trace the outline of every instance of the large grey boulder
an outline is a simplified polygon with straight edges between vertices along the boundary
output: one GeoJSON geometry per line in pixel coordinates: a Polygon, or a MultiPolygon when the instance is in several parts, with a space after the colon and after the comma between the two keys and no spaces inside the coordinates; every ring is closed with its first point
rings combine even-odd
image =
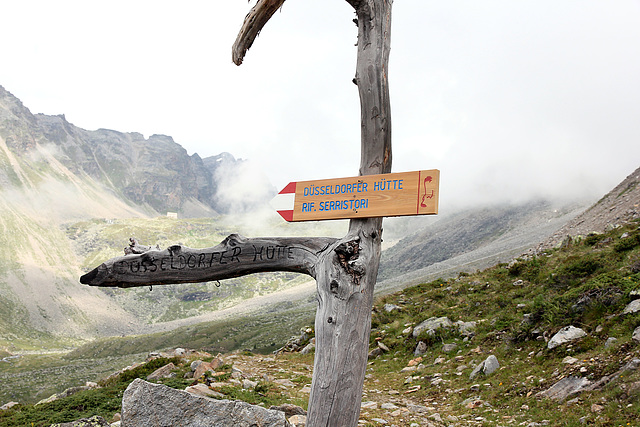
{"type": "Polygon", "coordinates": [[[548,389],[537,394],[540,396],[546,397],[560,402],[564,401],[567,397],[581,392],[588,388],[592,383],[587,378],[571,376],[561,380],[548,389]]]}
{"type": "Polygon", "coordinates": [[[470,375],[470,379],[473,379],[482,372],[486,377],[491,374],[500,368],[498,360],[495,355],[490,355],[481,363],[474,369],[470,375]]]}
{"type": "Polygon", "coordinates": [[[249,427],[291,427],[283,412],[269,409],[239,401],[217,400],[195,395],[185,391],[173,389],[163,385],[150,383],[140,379],[135,379],[124,392],[122,403],[122,414],[121,427],[151,426],[158,427],[171,427],[175,426],[192,427],[226,426],[249,427]]]}
{"type": "Polygon", "coordinates": [[[627,305],[623,311],[623,314],[631,314],[640,311],[640,299],[636,299],[627,305]]]}
{"type": "Polygon", "coordinates": [[[442,328],[451,328],[454,324],[451,320],[446,317],[439,317],[441,318],[432,317],[422,322],[414,328],[413,333],[413,337],[416,338],[424,331],[431,335],[435,334],[435,331],[442,328]]]}
{"type": "Polygon", "coordinates": [[[577,328],[573,326],[566,326],[556,333],[549,341],[547,345],[548,349],[552,349],[561,345],[578,339],[583,337],[587,335],[585,331],[580,328],[577,328]]]}

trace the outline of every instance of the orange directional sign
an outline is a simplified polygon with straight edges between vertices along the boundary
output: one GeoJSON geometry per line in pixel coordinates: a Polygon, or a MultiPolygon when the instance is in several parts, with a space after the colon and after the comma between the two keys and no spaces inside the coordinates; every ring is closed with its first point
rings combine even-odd
{"type": "Polygon", "coordinates": [[[385,174],[311,181],[290,182],[273,200],[272,204],[284,219],[291,222],[319,220],[437,214],[439,191],[439,169],[385,174]]]}

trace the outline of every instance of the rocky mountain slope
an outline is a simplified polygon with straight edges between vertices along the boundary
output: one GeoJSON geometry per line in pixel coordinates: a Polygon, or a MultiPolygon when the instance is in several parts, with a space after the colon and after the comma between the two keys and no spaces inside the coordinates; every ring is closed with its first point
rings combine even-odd
{"type": "MultiPolygon", "coordinates": [[[[179,213],[181,217],[200,217],[228,211],[230,207],[219,194],[221,178],[238,173],[243,161],[237,160],[228,152],[202,160],[197,153],[189,156],[184,148],[178,144],[169,136],[153,135],[146,139],[140,133],[126,133],[105,129],[90,131],[79,128],[68,122],[64,115],[52,116],[31,113],[20,101],[0,86],[0,136],[4,141],[7,150],[23,163],[31,164],[39,154],[45,152],[80,179],[88,178],[131,204],[163,215],[168,211],[179,213]]],[[[0,171],[0,182],[20,184],[20,177],[14,175],[10,168],[4,167],[0,171]]],[[[259,188],[266,190],[258,200],[250,202],[257,205],[270,197],[274,190],[267,186],[259,188]]]]}
{"type": "MultiPolygon", "coordinates": [[[[0,344],[23,348],[36,337],[57,336],[50,343],[60,344],[59,333],[70,339],[151,331],[147,326],[154,325],[165,329],[178,322],[182,325],[203,320],[207,314],[253,296],[266,294],[302,282],[292,277],[252,276],[240,281],[226,281],[222,289],[213,284],[173,286],[165,288],[105,291],[79,286],[77,279],[84,271],[111,257],[119,255],[131,236],[146,244],[166,246],[179,243],[194,247],[214,246],[228,233],[239,231],[238,216],[205,220],[181,219],[176,222],[146,219],[174,210],[182,216],[209,216],[232,208],[234,213],[269,197],[271,190],[267,179],[251,174],[245,163],[226,153],[203,159],[196,154],[190,156],[168,136],[155,135],[145,139],[142,135],[108,130],[86,131],[71,124],[62,116],[34,115],[6,90],[0,88],[0,219],[4,231],[0,236],[4,245],[14,249],[0,259],[0,311],[5,333],[0,344]],[[244,185],[246,181],[268,183],[262,187],[244,185]],[[244,193],[247,187],[259,190],[253,193],[244,193]]],[[[444,277],[463,269],[473,270],[507,258],[542,240],[579,212],[583,205],[551,203],[541,201],[522,205],[485,207],[441,216],[435,220],[407,219],[401,233],[385,232],[385,240],[395,241],[406,234],[412,234],[385,252],[381,266],[379,291],[384,292],[437,275],[444,277]]],[[[301,225],[272,231],[278,234],[297,233],[319,236],[317,226],[301,225]]],[[[299,299],[313,311],[313,287],[301,287],[299,299]]],[[[254,226],[265,223],[261,215],[249,218],[253,234],[266,232],[254,226]]],[[[321,225],[333,235],[340,235],[340,223],[335,227],[321,225]]]]}
{"type": "MultiPolygon", "coordinates": [[[[378,299],[373,308],[370,350],[358,424],[417,427],[542,425],[559,426],[593,425],[598,426],[638,425],[640,421],[640,253],[640,222],[634,221],[603,234],[593,234],[577,242],[534,255],[527,255],[482,271],[413,286],[378,299]]],[[[186,420],[193,405],[225,405],[224,399],[239,400],[258,406],[284,411],[291,425],[303,426],[313,371],[313,329],[304,328],[275,355],[257,355],[245,350],[214,356],[216,348],[209,347],[209,352],[180,349],[139,355],[139,362],[104,378],[82,377],[77,384],[98,380],[53,396],[35,406],[9,403],[0,417],[8,426],[35,423],[62,422],[98,415],[116,425],[121,413],[130,417],[153,409],[157,418],[186,420]],[[157,402],[179,399],[181,405],[157,407],[157,402]],[[144,388],[145,399],[137,399],[133,390],[144,388]]],[[[70,363],[92,354],[108,355],[109,342],[103,342],[99,348],[92,344],[69,355],[70,363]]],[[[258,324],[246,325],[242,333],[265,329],[258,324]]],[[[128,347],[140,349],[143,337],[135,337],[128,347]]],[[[17,378],[5,375],[1,379],[15,383],[17,378]]],[[[122,348],[123,342],[112,342],[112,349],[122,348]]],[[[186,330],[184,340],[192,339],[186,330]]]]}
{"type": "MultiPolygon", "coordinates": [[[[622,361],[600,354],[608,338],[616,338],[627,360],[637,356],[631,334],[639,325],[636,311],[628,312],[625,306],[637,300],[638,284],[638,177],[638,170],[586,212],[581,204],[557,205],[544,201],[518,206],[487,207],[433,219],[407,222],[414,235],[404,238],[384,253],[379,291],[385,294],[411,283],[425,283],[432,276],[445,278],[385,298],[382,302],[398,308],[376,308],[373,335],[394,352],[379,369],[398,368],[397,380],[409,380],[406,391],[430,402],[446,401],[453,392],[473,399],[471,409],[479,402],[497,401],[505,378],[532,371],[525,364],[536,361],[545,366],[547,356],[559,357],[558,350],[552,353],[537,347],[566,325],[588,325],[582,344],[567,347],[591,363],[580,363],[578,372],[570,366],[552,372],[544,386],[581,372],[592,382],[618,372],[622,361]],[[467,337],[439,334],[439,343],[419,335],[406,336],[425,313],[434,318],[447,317],[466,322],[477,321],[480,349],[488,348],[501,358],[513,354],[513,369],[507,369],[497,385],[490,383],[488,398],[478,398],[475,382],[465,393],[450,372],[440,372],[438,364],[447,363],[462,370],[481,364],[472,342],[459,348],[467,337]],[[454,340],[462,354],[429,367],[415,379],[400,367],[422,341],[437,352],[444,340],[454,340]],[[417,380],[419,385],[453,384],[435,399],[410,385],[417,380]],[[505,263],[551,234],[552,239],[509,264],[505,263]],[[471,271],[501,262],[494,268],[473,276],[459,271],[471,271]],[[550,249],[564,240],[565,244],[554,259],[550,249]],[[410,318],[387,315],[396,309],[410,318]],[[584,237],[567,241],[566,234],[584,237]]],[[[131,300],[123,299],[125,292],[106,292],[77,285],[82,268],[114,255],[130,235],[148,244],[166,244],[177,238],[185,239],[182,243],[196,247],[209,246],[230,231],[214,221],[147,219],[157,213],[148,199],[135,204],[112,182],[123,174],[108,175],[89,167],[66,163],[73,156],[45,137],[42,125],[16,99],[6,95],[0,117],[0,244],[9,249],[0,261],[0,353],[4,361],[32,348],[74,346],[79,338],[139,332],[143,324],[189,319],[178,334],[162,334],[163,343],[188,340],[199,343],[209,335],[194,323],[197,315],[221,307],[210,307],[215,292],[229,292],[229,288],[217,290],[214,284],[179,289],[172,295],[143,289],[131,300]],[[167,310],[162,301],[180,300],[182,305],[167,310]]],[[[287,295],[287,310],[294,304],[301,318],[314,311],[313,287],[307,287],[301,295],[287,295]]],[[[544,389],[524,377],[518,386],[506,391],[523,406],[533,407],[527,398],[544,389]]],[[[638,379],[625,371],[634,380],[626,383],[628,397],[602,398],[613,403],[607,413],[626,403],[638,379]]],[[[273,291],[270,283],[257,281],[245,289],[251,296],[273,291]]],[[[141,350],[144,337],[126,337],[118,346],[141,350]]],[[[109,354],[109,342],[99,341],[94,352],[109,354]]],[[[264,330],[251,348],[266,348],[264,330]]],[[[189,203],[205,210],[212,208],[194,197],[189,203]]],[[[202,164],[225,162],[225,153],[217,159],[202,160],[202,164]]],[[[279,312],[270,305],[259,311],[279,312]]],[[[131,134],[127,136],[115,145],[132,140],[131,134]]],[[[522,415],[506,413],[515,420],[522,415]]]]}
{"type": "Polygon", "coordinates": [[[515,256],[525,253],[534,254],[560,245],[569,240],[592,233],[602,233],[640,218],[640,167],[593,205],[580,201],[560,203],[542,200],[511,206],[492,206],[460,212],[432,220],[400,241],[390,249],[382,253],[379,290],[384,292],[404,286],[441,277],[450,277],[461,271],[473,271],[503,262],[507,262],[515,256]]]}
{"type": "MultiPolygon", "coordinates": [[[[70,124],[64,117],[34,114],[4,88],[0,87],[0,244],[7,249],[0,258],[0,346],[23,348],[71,345],[75,339],[123,333],[143,321],[134,311],[125,308],[115,299],[100,290],[82,286],[77,282],[87,257],[97,248],[77,246],[78,240],[68,231],[92,219],[125,231],[119,242],[112,242],[111,250],[118,253],[137,229],[115,224],[119,220],[154,217],[173,210],[183,217],[216,215],[220,211],[258,205],[270,196],[269,184],[246,205],[229,204],[218,176],[231,175],[242,178],[244,163],[226,152],[203,161],[197,154],[191,156],[168,136],[155,135],[147,139],[136,133],[124,133],[108,130],[87,131],[70,124]]],[[[159,230],[160,236],[153,236],[154,243],[177,236],[159,230]]],[[[179,227],[194,228],[198,226],[181,223],[179,227]]],[[[170,229],[177,223],[165,225],[170,229]]]]}
{"type": "Polygon", "coordinates": [[[426,223],[382,253],[378,288],[382,293],[411,284],[440,277],[451,277],[461,271],[473,271],[506,261],[536,245],[583,211],[588,205],[583,201],[568,202],[562,203],[539,200],[538,201],[514,205],[486,206],[426,219],[426,223]]]}
{"type": "Polygon", "coordinates": [[[602,233],[614,227],[623,225],[640,217],[640,167],[619,184],[586,211],[567,223],[539,245],[538,249],[540,250],[558,245],[569,236],[573,238],[586,235],[593,232],[602,233]]]}

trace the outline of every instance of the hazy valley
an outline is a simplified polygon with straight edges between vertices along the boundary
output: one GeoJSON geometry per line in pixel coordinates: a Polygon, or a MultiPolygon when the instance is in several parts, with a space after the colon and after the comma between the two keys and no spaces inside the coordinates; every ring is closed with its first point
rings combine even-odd
{"type": "MultiPolygon", "coordinates": [[[[12,381],[13,396],[4,391],[0,401],[17,398],[34,401],[86,379],[103,376],[154,350],[180,346],[225,352],[240,349],[266,353],[278,348],[302,326],[312,325],[315,306],[315,284],[308,277],[285,273],[263,274],[216,282],[129,289],[98,289],[79,284],[79,276],[107,259],[121,255],[131,236],[143,244],[164,247],[179,243],[193,248],[213,247],[231,232],[251,236],[284,235],[313,235],[340,236],[348,229],[345,221],[297,224],[286,224],[266,204],[276,191],[266,179],[222,149],[220,155],[202,159],[196,154],[190,155],[168,136],[154,135],[146,139],[142,135],[109,130],[85,131],[67,122],[63,116],[34,115],[18,100],[0,86],[0,242],[6,250],[0,258],[0,358],[4,381],[12,381]],[[43,378],[63,378],[58,382],[44,381],[22,388],[18,385],[27,371],[43,378]],[[243,182],[261,182],[249,189],[243,182]],[[179,218],[167,217],[167,212],[175,212],[179,218]]],[[[524,253],[533,254],[560,245],[565,237],[604,231],[638,217],[640,171],[635,173],[600,200],[538,200],[511,205],[473,207],[432,217],[385,219],[384,248],[376,293],[382,295],[438,278],[448,279],[508,261],[524,253]]]]}

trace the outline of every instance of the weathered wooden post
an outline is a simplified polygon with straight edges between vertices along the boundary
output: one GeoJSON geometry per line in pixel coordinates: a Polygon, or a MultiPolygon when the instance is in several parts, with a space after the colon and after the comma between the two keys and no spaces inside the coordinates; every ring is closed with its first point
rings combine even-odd
{"type": "MultiPolygon", "coordinates": [[[[343,193],[367,193],[367,202],[355,203],[345,199],[322,203],[322,210],[348,210],[343,218],[351,218],[348,234],[341,239],[325,238],[265,238],[251,239],[232,234],[216,247],[205,249],[195,249],[173,246],[163,251],[138,246],[133,240],[129,255],[109,260],[80,278],[81,282],[89,285],[126,287],[219,280],[264,271],[290,271],[308,274],[316,279],[318,304],[315,322],[316,336],[316,349],[307,425],[344,427],[357,425],[367,360],[373,298],[381,253],[382,217],[407,213],[379,213],[369,215],[369,200],[375,200],[376,194],[390,189],[365,185],[364,176],[391,173],[391,129],[388,75],[392,0],[346,0],[356,10],[358,34],[357,68],[354,81],[358,87],[361,106],[361,159],[359,172],[363,180],[344,185],[328,184],[323,186],[322,194],[329,194],[329,189],[344,188],[343,193]]],[[[247,16],[233,47],[233,61],[240,66],[247,51],[268,20],[283,4],[285,0],[259,0],[247,16]]],[[[411,179],[396,178],[394,190],[413,188],[409,202],[411,215],[437,213],[437,171],[435,177],[413,173],[411,179]],[[427,195],[427,182],[431,192],[427,195]],[[426,198],[431,199],[427,208],[426,198]]],[[[316,212],[321,206],[308,201],[303,209],[316,212]]],[[[388,195],[379,196],[388,200],[388,195]]]]}
{"type": "MultiPolygon", "coordinates": [[[[321,254],[316,270],[318,305],[315,322],[316,336],[316,349],[311,393],[309,403],[308,426],[357,426],[367,359],[374,287],[378,271],[381,250],[382,218],[351,219],[349,233],[321,254]]],[[[392,157],[390,105],[388,79],[392,0],[346,0],[354,7],[357,16],[358,36],[357,64],[355,82],[358,87],[361,106],[361,150],[360,175],[390,173],[392,157]]],[[[233,50],[233,61],[239,65],[258,32],[284,0],[259,2],[246,18],[233,50]]]]}

